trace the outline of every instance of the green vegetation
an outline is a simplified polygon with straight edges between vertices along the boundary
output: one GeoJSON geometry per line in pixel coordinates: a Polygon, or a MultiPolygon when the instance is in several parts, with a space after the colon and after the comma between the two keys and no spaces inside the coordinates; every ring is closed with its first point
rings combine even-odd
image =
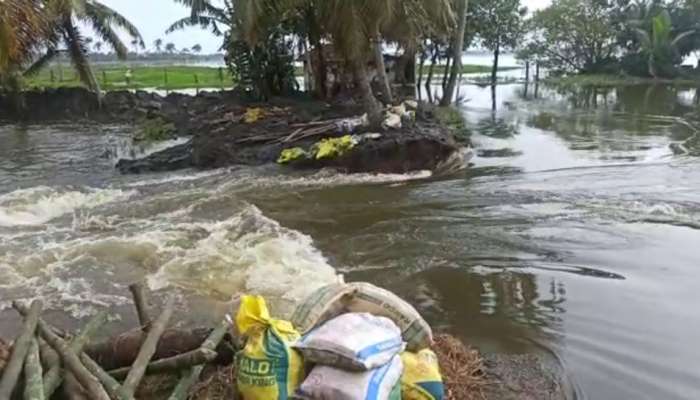
{"type": "Polygon", "coordinates": [[[176,132],[175,124],[167,122],[161,118],[144,119],[140,124],[138,134],[133,138],[137,141],[154,142],[167,140],[173,138],[176,132]]]}
{"type": "Polygon", "coordinates": [[[694,87],[698,87],[698,80],[685,78],[663,79],[655,79],[647,77],[639,77],[627,75],[615,74],[573,74],[571,75],[560,75],[548,77],[543,82],[561,87],[587,86],[602,87],[614,87],[638,85],[654,83],[660,83],[686,87],[690,86],[694,87]]]}
{"type": "MultiPolygon", "coordinates": [[[[127,64],[113,64],[103,65],[97,64],[92,67],[102,90],[109,90],[155,88],[161,90],[171,90],[195,88],[229,88],[233,86],[234,80],[228,68],[223,68],[192,66],[145,66],[131,67],[127,64]],[[127,80],[126,75],[127,71],[131,71],[131,77],[127,80]]],[[[25,86],[29,88],[50,88],[83,86],[79,76],[70,65],[53,65],[42,69],[39,73],[24,80],[25,86]]],[[[478,65],[463,65],[463,74],[487,73],[491,72],[491,67],[478,65]]],[[[436,67],[436,73],[441,74],[445,72],[445,65],[436,67]]],[[[499,71],[515,70],[519,67],[500,67],[499,71]]],[[[296,76],[302,76],[302,69],[297,67],[294,71],[296,76]]]]}
{"type": "Polygon", "coordinates": [[[471,133],[468,127],[464,116],[458,108],[453,106],[447,106],[445,107],[435,107],[433,111],[436,118],[444,125],[451,129],[458,140],[462,142],[468,142],[471,135],[471,133]]]}
{"type": "MultiPolygon", "coordinates": [[[[170,90],[192,88],[227,88],[232,86],[233,82],[229,71],[225,68],[199,67],[195,66],[139,67],[130,68],[126,65],[110,65],[102,66],[96,65],[94,68],[96,76],[102,88],[108,90],[154,88],[170,90]],[[131,71],[131,77],[127,78],[127,71],[131,71]]],[[[36,88],[74,87],[83,85],[76,72],[67,66],[54,66],[44,69],[36,75],[27,79],[25,83],[27,87],[36,88]]]]}
{"type": "Polygon", "coordinates": [[[697,68],[680,68],[684,58],[700,49],[700,2],[696,0],[647,0],[625,1],[571,0],[554,0],[550,6],[535,13],[529,21],[527,40],[521,46],[519,55],[522,60],[535,62],[547,68],[554,74],[606,74],[661,79],[698,79],[697,68]]]}

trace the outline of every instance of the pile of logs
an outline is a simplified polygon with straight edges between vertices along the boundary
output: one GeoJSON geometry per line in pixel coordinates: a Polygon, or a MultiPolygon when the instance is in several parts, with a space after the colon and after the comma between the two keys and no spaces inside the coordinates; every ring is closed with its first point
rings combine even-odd
{"type": "Polygon", "coordinates": [[[85,393],[88,398],[98,400],[132,400],[144,375],[187,370],[170,395],[169,400],[186,399],[192,386],[199,380],[205,364],[213,362],[219,355],[217,348],[228,331],[229,323],[224,320],[214,329],[202,335],[191,332],[168,330],[167,325],[174,311],[175,297],[169,296],[159,316],[154,321],[150,319],[143,285],[135,284],[130,286],[141,328],[138,332],[128,333],[103,343],[88,344],[106,322],[108,316],[106,312],[100,312],[89,321],[78,335],[72,337],[49,324],[41,318],[42,302],[36,299],[29,306],[17,301],[13,302],[13,308],[25,318],[22,329],[13,344],[11,353],[4,366],[0,383],[0,400],[8,400],[22,395],[25,400],[50,399],[60,386],[69,397],[81,397],[76,393],[85,393]],[[129,350],[119,350],[125,348],[139,349],[134,356],[129,350]],[[165,341],[178,342],[177,346],[168,346],[165,341]],[[127,360],[128,366],[116,368],[127,360]]]}

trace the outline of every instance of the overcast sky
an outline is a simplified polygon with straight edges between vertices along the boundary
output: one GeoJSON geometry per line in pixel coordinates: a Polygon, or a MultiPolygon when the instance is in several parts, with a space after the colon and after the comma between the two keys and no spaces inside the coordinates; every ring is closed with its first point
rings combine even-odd
{"type": "MultiPolygon", "coordinates": [[[[188,10],[172,0],[102,0],[103,3],[118,11],[125,16],[138,27],[146,43],[148,49],[153,48],[153,42],[158,38],[163,39],[164,43],[173,42],[179,50],[184,47],[189,48],[196,44],[201,44],[204,53],[216,52],[221,44],[221,38],[215,37],[211,32],[198,29],[190,29],[167,35],[165,31],[171,23],[187,15],[188,10]]],[[[530,10],[546,6],[551,0],[521,0],[530,10]]]]}

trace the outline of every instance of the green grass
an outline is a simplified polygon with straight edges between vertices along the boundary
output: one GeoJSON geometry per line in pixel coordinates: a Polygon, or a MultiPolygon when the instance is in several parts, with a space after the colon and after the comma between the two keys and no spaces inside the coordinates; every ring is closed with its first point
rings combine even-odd
{"type": "MultiPolygon", "coordinates": [[[[96,78],[103,90],[137,89],[150,88],[165,90],[171,90],[195,88],[229,88],[233,86],[233,80],[227,68],[204,67],[198,66],[137,66],[131,67],[127,64],[98,64],[93,66],[96,78]],[[127,70],[131,70],[131,78],[127,81],[126,74],[127,70]]],[[[69,65],[54,65],[41,71],[37,75],[26,79],[26,88],[43,88],[74,87],[82,85],[74,69],[69,65]]],[[[490,73],[492,67],[477,65],[463,65],[464,74],[481,73],[490,73]]],[[[435,75],[442,75],[445,69],[445,65],[437,65],[434,71],[435,75]]],[[[301,76],[304,72],[298,66],[295,70],[297,75],[301,76]]],[[[502,67],[499,71],[517,69],[517,67],[502,67]]],[[[429,72],[427,66],[424,70],[424,76],[429,72]]]]}
{"type": "Polygon", "coordinates": [[[637,77],[624,75],[602,74],[582,74],[580,75],[575,75],[556,77],[549,77],[544,79],[545,82],[551,84],[563,87],[581,86],[612,87],[651,84],[669,84],[679,86],[696,86],[700,85],[700,79],[689,79],[685,78],[669,79],[657,79],[637,77]]]}
{"type": "MultiPolygon", "coordinates": [[[[492,71],[492,66],[476,65],[467,64],[462,66],[462,70],[464,74],[489,73],[492,71]]],[[[434,68],[434,75],[443,75],[445,71],[445,65],[436,65],[434,68]]],[[[507,71],[520,69],[520,67],[499,67],[497,71],[507,71]]],[[[429,70],[429,65],[425,65],[423,71],[423,75],[427,75],[429,70]]]]}
{"type": "MultiPolygon", "coordinates": [[[[203,87],[229,87],[233,85],[231,76],[227,68],[200,67],[196,66],[169,66],[137,67],[131,68],[127,65],[97,65],[93,67],[96,78],[104,90],[134,89],[145,88],[169,89],[171,90],[203,87]],[[131,70],[131,78],[127,80],[126,71],[131,70]]],[[[53,66],[43,70],[37,75],[26,80],[26,86],[30,88],[48,88],[81,86],[78,76],[70,66],[53,66]]]]}

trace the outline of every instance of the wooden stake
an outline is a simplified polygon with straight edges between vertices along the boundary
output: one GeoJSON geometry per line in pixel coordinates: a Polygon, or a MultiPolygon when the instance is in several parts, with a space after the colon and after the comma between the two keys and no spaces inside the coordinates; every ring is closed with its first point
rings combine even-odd
{"type": "Polygon", "coordinates": [[[142,345],[138,355],[131,368],[125,380],[121,390],[122,394],[127,397],[132,397],[145,373],[147,365],[155,353],[159,339],[165,329],[174,309],[175,297],[171,295],[167,301],[164,310],[158,318],[152,325],[150,330],[145,340],[142,345]]]}
{"type": "Polygon", "coordinates": [[[42,369],[39,351],[39,347],[37,339],[33,338],[30,345],[29,351],[25,360],[24,373],[25,379],[24,396],[24,400],[45,400],[42,379],[42,369]]]}
{"type": "Polygon", "coordinates": [[[34,337],[42,307],[41,300],[34,300],[31,304],[31,308],[26,309],[25,321],[21,332],[14,344],[11,356],[4,369],[4,372],[0,381],[0,400],[8,400],[11,396],[21,372],[24,361],[34,337]]]}
{"type": "Polygon", "coordinates": [[[148,306],[147,301],[145,296],[144,287],[142,283],[136,283],[128,286],[131,292],[137,312],[138,319],[141,326],[141,328],[144,333],[148,333],[150,328],[151,322],[148,311],[148,306]]]}
{"type": "MultiPolygon", "coordinates": [[[[49,345],[54,348],[61,357],[65,366],[75,377],[78,382],[86,389],[90,396],[91,400],[109,400],[109,397],[100,383],[84,366],[76,354],[65,341],[56,335],[48,324],[39,318],[38,325],[39,332],[49,345]]],[[[15,301],[12,306],[21,313],[24,314],[28,311],[25,305],[15,301]]]]}
{"type": "MultiPolygon", "coordinates": [[[[149,364],[146,369],[146,373],[152,374],[179,370],[213,361],[217,357],[218,353],[216,351],[208,349],[201,348],[195,350],[167,358],[155,361],[149,364]]],[[[128,373],[131,367],[125,367],[110,371],[109,372],[110,375],[118,379],[124,378],[128,373]]]]}
{"type": "MultiPolygon", "coordinates": [[[[95,315],[85,326],[79,335],[72,340],[69,347],[71,351],[76,354],[80,354],[85,346],[89,341],[91,336],[94,336],[98,329],[103,326],[107,319],[107,312],[103,311],[95,315]]],[[[56,390],[62,383],[61,368],[60,364],[54,364],[46,373],[44,377],[44,392],[46,397],[50,398],[56,390]]]]}
{"type": "MultiPolygon", "coordinates": [[[[199,365],[192,368],[187,375],[182,378],[178,383],[168,400],[183,400],[187,399],[191,387],[197,382],[204,367],[203,365],[199,365]]],[[[226,321],[223,321],[207,338],[202,344],[201,349],[209,350],[213,351],[221,341],[227,332],[229,325],[226,321]]]]}

